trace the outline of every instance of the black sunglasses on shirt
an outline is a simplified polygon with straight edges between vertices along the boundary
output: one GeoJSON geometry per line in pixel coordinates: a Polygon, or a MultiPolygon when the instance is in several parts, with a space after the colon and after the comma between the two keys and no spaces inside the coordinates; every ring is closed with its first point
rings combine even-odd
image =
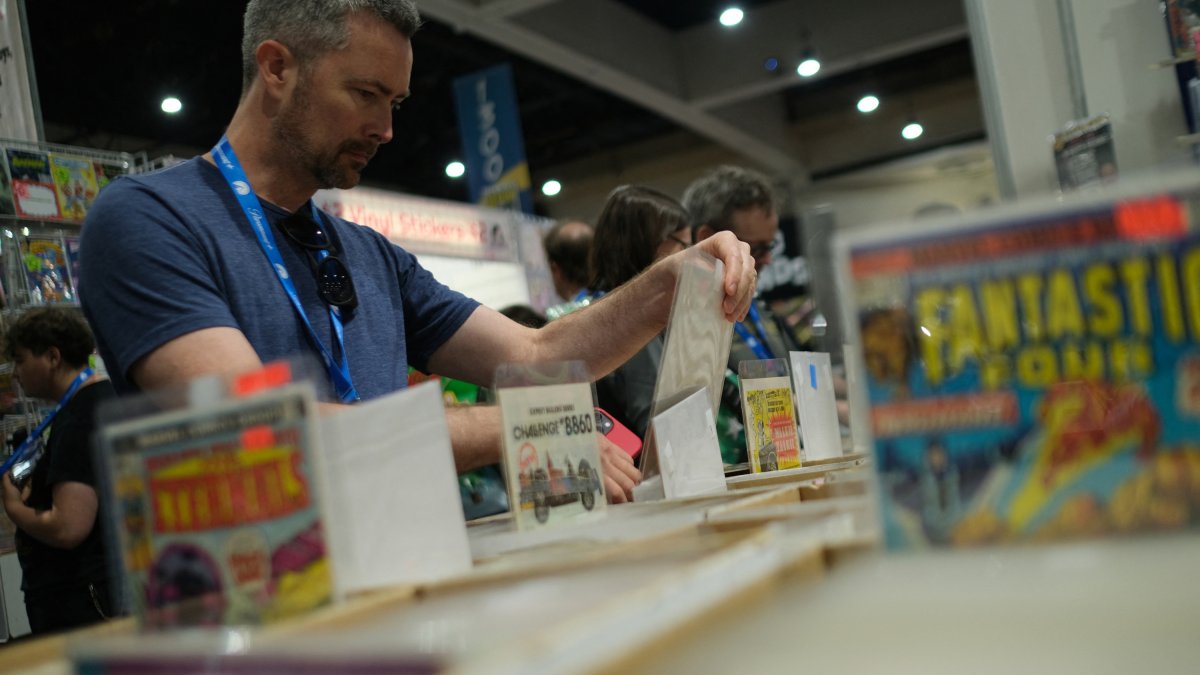
{"type": "Polygon", "coordinates": [[[320,225],[302,211],[298,211],[277,222],[279,227],[287,237],[305,250],[317,281],[318,292],[323,301],[342,310],[353,310],[357,305],[357,296],[349,269],[337,255],[338,251],[320,225]]]}

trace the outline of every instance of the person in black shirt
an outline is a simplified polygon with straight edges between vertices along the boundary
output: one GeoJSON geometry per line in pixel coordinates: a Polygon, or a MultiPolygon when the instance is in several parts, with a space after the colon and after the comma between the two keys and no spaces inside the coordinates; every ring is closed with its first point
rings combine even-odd
{"type": "MultiPolygon", "coordinates": [[[[692,246],[689,217],[680,203],[666,194],[644,186],[624,185],[613,190],[608,197],[598,218],[588,260],[589,274],[588,287],[593,298],[597,299],[633,278],[660,259],[692,246]]],[[[664,341],[661,333],[619,368],[596,381],[597,404],[641,438],[645,438],[650,422],[657,373],[661,362],[664,341]]]]}
{"type": "Polygon", "coordinates": [[[4,508],[15,525],[18,558],[23,572],[22,588],[31,629],[34,635],[82,626],[113,616],[114,604],[110,592],[109,558],[106,552],[90,444],[97,405],[116,394],[110,382],[91,373],[88,360],[96,344],[86,323],[75,313],[65,309],[45,308],[28,311],[13,323],[5,336],[4,349],[14,364],[14,376],[28,396],[62,404],[41,438],[45,448],[23,489],[16,486],[10,472],[1,477],[4,508]]]}

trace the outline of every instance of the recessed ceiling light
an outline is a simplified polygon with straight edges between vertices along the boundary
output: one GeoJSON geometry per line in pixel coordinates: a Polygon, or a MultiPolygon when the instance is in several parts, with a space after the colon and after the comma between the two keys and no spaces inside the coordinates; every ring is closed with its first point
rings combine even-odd
{"type": "Polygon", "coordinates": [[[741,23],[744,17],[744,11],[737,7],[731,6],[722,11],[719,17],[719,22],[726,27],[732,27],[741,23]]]}
{"type": "Polygon", "coordinates": [[[808,78],[817,74],[821,68],[821,63],[815,56],[808,56],[797,66],[797,73],[802,77],[808,78]]]}
{"type": "Polygon", "coordinates": [[[182,107],[182,102],[177,98],[172,96],[163,99],[161,103],[161,108],[163,112],[170,114],[175,114],[181,111],[182,107]]]}
{"type": "Polygon", "coordinates": [[[914,121],[905,126],[902,131],[901,134],[904,139],[911,141],[920,137],[924,131],[923,126],[919,123],[914,121]]]}
{"type": "Polygon", "coordinates": [[[542,184],[541,190],[544,195],[549,197],[553,197],[559,194],[562,190],[562,186],[560,182],[556,180],[549,180],[542,184]]]}
{"type": "Polygon", "coordinates": [[[452,179],[456,179],[462,177],[465,173],[465,165],[459,161],[452,161],[445,166],[445,174],[452,179]]]}
{"type": "Polygon", "coordinates": [[[865,114],[873,112],[878,109],[880,102],[879,98],[869,94],[862,97],[857,104],[857,109],[861,112],[865,114]]]}

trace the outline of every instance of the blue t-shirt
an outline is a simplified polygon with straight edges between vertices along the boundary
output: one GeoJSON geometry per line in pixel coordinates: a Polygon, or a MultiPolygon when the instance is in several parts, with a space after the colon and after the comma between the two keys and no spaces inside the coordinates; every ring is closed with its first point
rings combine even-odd
{"type": "MultiPolygon", "coordinates": [[[[217,168],[200,157],[157,173],[121,178],[105,189],[91,208],[82,231],[80,295],[85,315],[95,331],[99,350],[119,393],[137,389],[128,379],[131,366],[164,343],[200,329],[229,326],[243,332],[264,363],[300,354],[318,354],[266,257],[232,191],[217,168]]],[[[443,286],[409,254],[375,231],[322,213],[323,225],[333,228],[342,258],[351,272],[359,304],[345,323],[345,345],[352,379],[363,400],[381,396],[406,386],[408,365],[424,370],[431,355],[460,328],[479,303],[443,286]]],[[[335,350],[328,307],[318,296],[315,276],[305,252],[274,226],[275,240],[312,326],[328,350],[335,350]]],[[[285,210],[262,203],[272,226],[288,215],[285,210]]],[[[326,376],[323,398],[337,400],[326,376]]]]}

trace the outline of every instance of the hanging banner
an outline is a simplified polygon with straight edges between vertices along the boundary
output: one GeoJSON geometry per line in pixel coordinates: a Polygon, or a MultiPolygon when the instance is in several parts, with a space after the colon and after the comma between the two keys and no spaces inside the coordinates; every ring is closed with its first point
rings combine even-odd
{"type": "Polygon", "coordinates": [[[511,68],[506,64],[457,78],[454,83],[455,99],[471,201],[486,206],[532,212],[531,178],[525,156],[511,68]]]}
{"type": "Polygon", "coordinates": [[[33,104],[33,96],[19,4],[18,0],[0,0],[0,138],[38,141],[38,127],[33,104]]]}

